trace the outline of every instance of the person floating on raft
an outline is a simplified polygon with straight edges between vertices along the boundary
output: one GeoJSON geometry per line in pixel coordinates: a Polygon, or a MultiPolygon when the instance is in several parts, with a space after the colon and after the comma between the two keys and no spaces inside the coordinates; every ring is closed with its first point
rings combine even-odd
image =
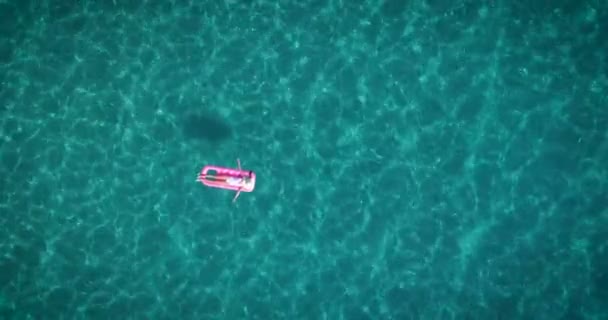
{"type": "Polygon", "coordinates": [[[242,170],[240,162],[238,158],[237,161],[238,169],[233,169],[210,165],[205,166],[198,175],[197,182],[200,182],[207,186],[217,188],[237,191],[237,192],[233,199],[233,203],[238,198],[241,192],[252,192],[255,187],[256,176],[254,172],[249,170],[250,171],[242,170]]]}

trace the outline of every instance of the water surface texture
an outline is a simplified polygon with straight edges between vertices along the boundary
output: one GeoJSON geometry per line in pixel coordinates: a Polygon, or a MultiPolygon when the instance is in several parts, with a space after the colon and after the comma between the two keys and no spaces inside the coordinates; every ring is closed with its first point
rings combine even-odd
{"type": "Polygon", "coordinates": [[[607,319],[608,291],[608,3],[603,1],[397,1],[312,0],[308,1],[5,1],[0,4],[0,319],[607,319]],[[194,180],[204,164],[235,166],[237,158],[258,176],[257,188],[232,204],[232,192],[205,187],[194,180]]]}

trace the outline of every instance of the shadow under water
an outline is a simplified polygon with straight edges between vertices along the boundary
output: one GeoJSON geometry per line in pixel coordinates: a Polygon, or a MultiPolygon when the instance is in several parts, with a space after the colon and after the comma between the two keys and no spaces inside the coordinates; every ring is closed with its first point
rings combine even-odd
{"type": "Polygon", "coordinates": [[[232,136],[232,130],[228,124],[219,118],[205,115],[195,114],[190,114],[185,117],[183,124],[183,131],[185,136],[190,139],[205,140],[211,142],[219,142],[227,139],[232,136]]]}

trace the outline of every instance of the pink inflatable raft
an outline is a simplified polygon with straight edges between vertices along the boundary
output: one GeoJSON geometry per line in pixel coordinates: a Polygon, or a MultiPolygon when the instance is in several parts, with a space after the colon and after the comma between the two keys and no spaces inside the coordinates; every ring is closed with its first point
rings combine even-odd
{"type": "Polygon", "coordinates": [[[241,192],[251,192],[255,189],[256,176],[254,172],[241,169],[240,161],[238,158],[237,161],[238,169],[234,169],[210,165],[204,166],[198,176],[197,181],[205,185],[210,187],[238,191],[233,199],[233,203],[237,199],[241,192]]]}

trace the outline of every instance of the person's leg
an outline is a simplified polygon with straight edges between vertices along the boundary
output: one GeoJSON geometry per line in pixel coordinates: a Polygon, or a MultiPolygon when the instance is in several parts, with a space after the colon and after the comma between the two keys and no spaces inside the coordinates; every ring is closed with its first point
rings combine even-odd
{"type": "Polygon", "coordinates": [[[225,181],[230,178],[230,176],[214,175],[206,174],[202,174],[198,177],[200,178],[207,179],[215,181],[225,181]]]}

